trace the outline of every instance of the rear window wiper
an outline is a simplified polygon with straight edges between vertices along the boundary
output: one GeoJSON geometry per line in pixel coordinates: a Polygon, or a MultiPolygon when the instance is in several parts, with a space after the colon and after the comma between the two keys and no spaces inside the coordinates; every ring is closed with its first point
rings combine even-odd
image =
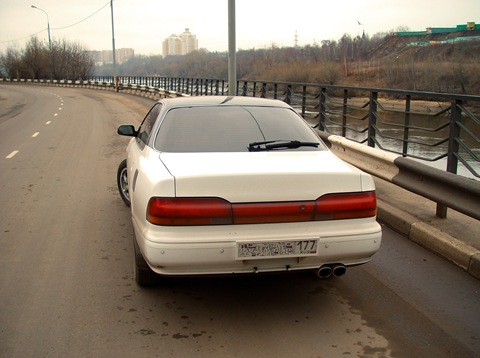
{"type": "Polygon", "coordinates": [[[294,149],[302,147],[318,147],[320,143],[316,142],[307,142],[295,140],[291,141],[281,140],[274,140],[270,141],[253,142],[249,144],[248,149],[250,152],[259,151],[265,151],[279,149],[294,149]]]}

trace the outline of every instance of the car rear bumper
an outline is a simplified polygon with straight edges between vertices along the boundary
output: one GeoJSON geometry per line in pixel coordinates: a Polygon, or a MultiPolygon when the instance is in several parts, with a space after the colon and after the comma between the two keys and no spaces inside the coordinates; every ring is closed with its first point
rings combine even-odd
{"type": "Polygon", "coordinates": [[[202,232],[206,228],[198,228],[198,235],[189,236],[180,232],[181,240],[170,232],[159,233],[157,227],[153,231],[146,229],[142,230],[134,223],[136,239],[141,252],[151,269],[158,274],[167,275],[195,275],[269,272],[317,269],[324,264],[342,264],[346,266],[362,264],[368,262],[379,248],[381,241],[381,229],[377,222],[370,220],[362,219],[357,222],[357,233],[353,233],[349,226],[353,224],[351,219],[342,234],[334,235],[328,231],[328,226],[324,227],[324,231],[322,235],[315,234],[315,230],[307,225],[298,226],[298,224],[277,226],[254,225],[249,227],[235,228],[221,236],[221,229],[217,228],[217,233],[211,232],[212,239],[204,239],[202,232]],[[246,242],[266,242],[289,240],[317,240],[316,254],[309,256],[287,256],[263,258],[240,258],[238,254],[238,244],[246,242]],[[255,236],[250,235],[253,229],[255,236]]]}

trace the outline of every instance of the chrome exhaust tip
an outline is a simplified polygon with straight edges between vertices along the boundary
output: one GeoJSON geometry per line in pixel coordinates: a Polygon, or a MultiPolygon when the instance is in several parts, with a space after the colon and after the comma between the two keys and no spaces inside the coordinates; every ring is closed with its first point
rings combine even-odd
{"type": "Polygon", "coordinates": [[[319,269],[315,271],[315,274],[320,278],[327,278],[331,276],[333,272],[332,267],[331,267],[327,265],[324,265],[319,268],[319,269]]]}
{"type": "Polygon", "coordinates": [[[336,264],[338,265],[333,265],[332,270],[333,274],[335,277],[339,277],[345,274],[346,272],[346,268],[345,266],[341,264],[336,264]]]}

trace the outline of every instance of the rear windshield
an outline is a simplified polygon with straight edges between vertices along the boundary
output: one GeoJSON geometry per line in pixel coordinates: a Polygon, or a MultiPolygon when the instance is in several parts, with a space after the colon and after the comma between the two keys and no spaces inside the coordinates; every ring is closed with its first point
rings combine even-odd
{"type": "MultiPolygon", "coordinates": [[[[249,144],[253,142],[282,140],[289,141],[320,142],[319,138],[315,135],[313,131],[300,116],[290,109],[286,108],[235,106],[218,106],[214,107],[196,107],[172,109],[167,113],[160,126],[154,145],[155,149],[165,152],[243,152],[248,151],[249,144]]],[[[287,150],[298,150],[302,151],[323,150],[324,146],[320,144],[318,148],[314,147],[303,147],[287,150]]]]}

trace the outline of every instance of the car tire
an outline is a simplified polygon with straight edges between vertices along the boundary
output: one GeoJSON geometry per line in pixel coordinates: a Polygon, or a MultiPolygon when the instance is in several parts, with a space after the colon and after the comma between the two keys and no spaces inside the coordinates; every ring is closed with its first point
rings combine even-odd
{"type": "Polygon", "coordinates": [[[128,185],[128,179],[127,175],[128,171],[127,166],[127,162],[125,158],[119,165],[118,167],[117,174],[117,184],[120,195],[125,204],[126,204],[129,208],[131,204],[128,185]]]}
{"type": "Polygon", "coordinates": [[[139,249],[135,239],[134,240],[134,278],[136,282],[139,286],[148,287],[153,286],[157,284],[159,280],[159,275],[152,271],[146,262],[142,254],[139,249]]]}

